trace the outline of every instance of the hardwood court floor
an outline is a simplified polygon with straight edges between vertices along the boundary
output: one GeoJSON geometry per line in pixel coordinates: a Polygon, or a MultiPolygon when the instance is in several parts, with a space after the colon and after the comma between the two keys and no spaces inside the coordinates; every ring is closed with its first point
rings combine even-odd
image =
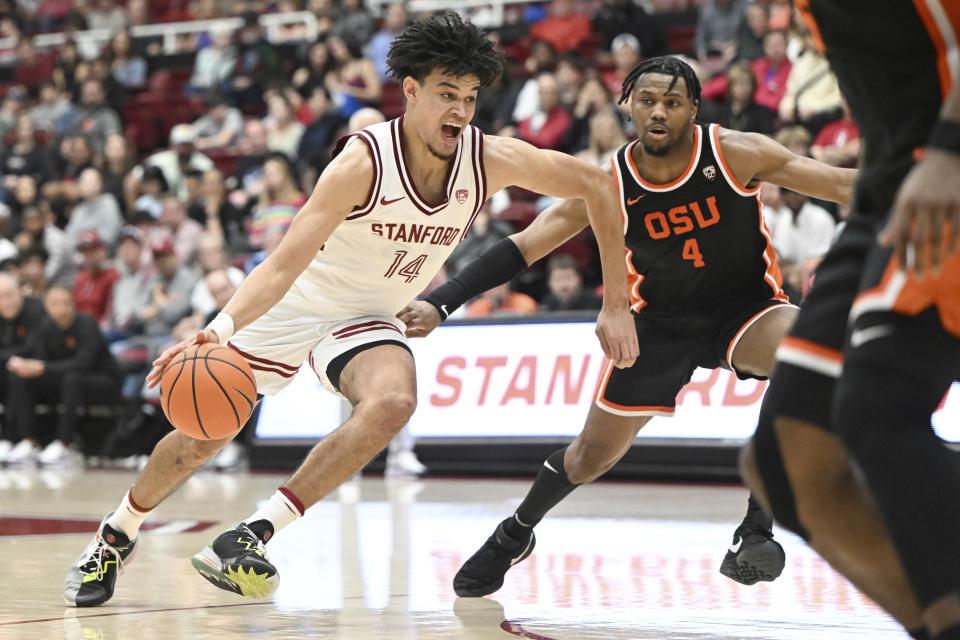
{"type": "Polygon", "coordinates": [[[114,506],[135,477],[126,472],[0,471],[0,552],[5,574],[0,584],[0,640],[278,639],[503,640],[519,637],[547,640],[867,638],[881,640],[906,637],[892,621],[793,536],[777,533],[789,556],[786,570],[778,581],[745,588],[719,575],[716,570],[745,507],[745,489],[711,486],[601,483],[578,489],[539,526],[535,555],[513,569],[495,598],[457,599],[450,588],[455,571],[517,503],[528,481],[445,479],[391,482],[375,476],[349,484],[310,510],[304,518],[277,534],[267,548],[283,579],[272,601],[251,601],[213,588],[194,572],[187,559],[231,522],[245,516],[284,479],[280,475],[199,473],[157,510],[152,530],[144,532],[140,554],[120,579],[115,598],[102,608],[80,609],[65,607],[60,593],[64,571],[83,548],[100,518],[114,506]]]}

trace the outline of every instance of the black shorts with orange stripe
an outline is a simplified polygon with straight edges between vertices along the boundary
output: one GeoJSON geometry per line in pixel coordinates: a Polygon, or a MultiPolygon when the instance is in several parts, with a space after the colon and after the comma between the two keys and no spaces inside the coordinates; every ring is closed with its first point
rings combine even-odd
{"type": "MultiPolygon", "coordinates": [[[[948,61],[951,44],[955,53],[960,13],[957,4],[932,0],[797,0],[796,5],[816,40],[820,41],[860,130],[864,145],[852,209],[844,230],[817,270],[814,284],[788,337],[778,349],[777,379],[783,384],[771,385],[764,402],[776,407],[777,413],[829,428],[834,382],[841,374],[852,308],[860,296],[881,284],[889,262],[889,251],[877,246],[876,235],[889,216],[897,190],[927,141],[939,113],[943,96],[954,81],[948,61]]],[[[913,307],[914,314],[936,302],[936,295],[926,295],[926,304],[913,307]]],[[[889,304],[890,312],[905,312],[908,305],[889,304]]]]}
{"type": "Polygon", "coordinates": [[[629,368],[618,369],[608,362],[594,400],[600,408],[610,413],[625,416],[670,416],[674,413],[677,395],[698,367],[710,369],[720,367],[732,370],[740,379],[765,378],[736,370],[731,363],[735,348],[749,327],[772,309],[791,305],[778,298],[744,300],[737,311],[709,320],[651,316],[642,312],[634,315],[640,351],[636,363],[629,368]]]}

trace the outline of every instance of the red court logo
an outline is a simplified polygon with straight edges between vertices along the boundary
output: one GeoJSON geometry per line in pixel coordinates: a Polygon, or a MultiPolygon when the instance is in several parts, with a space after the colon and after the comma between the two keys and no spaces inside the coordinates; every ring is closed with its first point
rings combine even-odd
{"type": "Polygon", "coordinates": [[[457,201],[461,204],[465,203],[469,195],[468,190],[464,189],[456,190],[455,196],[457,201]]]}

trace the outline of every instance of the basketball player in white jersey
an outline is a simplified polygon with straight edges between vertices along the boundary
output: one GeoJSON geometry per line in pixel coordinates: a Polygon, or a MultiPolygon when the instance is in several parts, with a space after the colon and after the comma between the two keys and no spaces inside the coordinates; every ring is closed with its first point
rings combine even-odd
{"type": "MultiPolygon", "coordinates": [[[[250,362],[260,394],[274,394],[284,387],[306,361],[325,387],[353,403],[352,417],[314,447],[298,470],[265,504],[194,557],[194,567],[215,586],[250,597],[268,597],[278,586],[278,572],[265,556],[263,543],[360,469],[382,449],[409,418],[416,405],[415,367],[397,313],[421,291],[464,235],[488,195],[511,185],[562,198],[584,198],[599,245],[606,293],[596,330],[605,354],[619,366],[629,366],[639,353],[629,305],[623,234],[614,188],[601,169],[562,154],[538,149],[512,138],[487,137],[470,125],[480,87],[490,85],[499,75],[503,59],[479,29],[450,12],[412,25],[393,41],[387,63],[401,84],[407,106],[404,117],[354,133],[337,143],[332,160],[276,251],[249,275],[220,315],[197,336],[162,353],[147,381],[154,386],[170,359],[191,343],[220,342],[233,348],[250,362]]],[[[137,548],[139,527],[150,511],[230,441],[198,441],[173,431],[158,444],[144,470],[65,577],[64,599],[77,606],[97,606],[112,597],[118,572],[137,548]]]]}

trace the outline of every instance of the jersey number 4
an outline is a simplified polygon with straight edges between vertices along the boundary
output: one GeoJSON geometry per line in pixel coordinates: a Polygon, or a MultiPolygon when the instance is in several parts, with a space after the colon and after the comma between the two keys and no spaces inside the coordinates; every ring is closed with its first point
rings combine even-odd
{"type": "Polygon", "coordinates": [[[685,260],[691,260],[696,268],[704,267],[705,263],[698,244],[696,238],[689,238],[684,243],[682,251],[682,258],[685,260]]]}
{"type": "Polygon", "coordinates": [[[398,275],[405,278],[407,283],[411,282],[417,277],[422,266],[428,257],[426,254],[422,254],[401,267],[403,260],[407,257],[407,252],[402,250],[395,251],[395,258],[383,277],[389,278],[398,275]]]}

